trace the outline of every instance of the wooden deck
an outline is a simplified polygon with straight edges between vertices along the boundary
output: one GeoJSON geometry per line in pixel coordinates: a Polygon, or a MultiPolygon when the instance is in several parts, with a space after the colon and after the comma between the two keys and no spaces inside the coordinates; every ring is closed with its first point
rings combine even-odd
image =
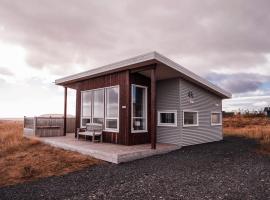
{"type": "MultiPolygon", "coordinates": [[[[54,137],[34,137],[42,142],[43,142],[56,147],[72,151],[74,151],[100,159],[106,161],[118,164],[119,163],[126,162],[142,158],[160,154],[168,153],[168,152],[176,150],[180,148],[180,146],[169,144],[165,144],[157,143],[156,149],[151,149],[151,145],[149,144],[136,145],[128,146],[115,144],[105,143],[93,143],[87,140],[87,141],[82,139],[78,140],[74,138],[74,134],[67,134],[66,136],[54,137]]],[[[32,137],[27,135],[26,135],[26,137],[32,137]]]]}

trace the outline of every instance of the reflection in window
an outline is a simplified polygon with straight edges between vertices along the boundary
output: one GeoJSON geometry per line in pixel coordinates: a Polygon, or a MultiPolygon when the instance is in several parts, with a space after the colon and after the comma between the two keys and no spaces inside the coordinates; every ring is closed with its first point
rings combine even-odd
{"type": "Polygon", "coordinates": [[[118,122],[119,118],[118,114],[119,110],[119,87],[117,86],[108,88],[105,89],[106,103],[105,107],[106,111],[106,113],[105,120],[106,118],[105,128],[108,129],[118,130],[118,122]]]}
{"type": "Polygon", "coordinates": [[[104,123],[104,89],[93,90],[93,123],[97,123],[102,124],[104,123]]]}
{"type": "Polygon", "coordinates": [[[177,111],[158,111],[158,125],[161,126],[177,126],[177,111]]]}
{"type": "Polygon", "coordinates": [[[147,88],[142,86],[132,85],[132,131],[135,132],[147,131],[147,88]]]}
{"type": "Polygon", "coordinates": [[[91,93],[92,95],[91,91],[86,91],[82,92],[82,117],[90,117],[91,119],[91,93]]]}
{"type": "Polygon", "coordinates": [[[184,111],[184,117],[183,115],[184,121],[184,126],[198,126],[198,112],[188,111],[184,111]]]}
{"type": "Polygon", "coordinates": [[[222,124],[221,113],[219,112],[212,112],[211,115],[211,124],[214,125],[221,125],[222,124]]]}

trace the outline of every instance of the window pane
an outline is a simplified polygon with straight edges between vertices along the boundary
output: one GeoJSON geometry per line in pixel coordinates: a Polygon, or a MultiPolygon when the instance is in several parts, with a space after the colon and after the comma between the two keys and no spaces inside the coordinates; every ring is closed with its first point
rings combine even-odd
{"type": "Polygon", "coordinates": [[[132,125],[133,130],[146,130],[147,124],[146,125],[147,111],[146,103],[147,99],[147,89],[145,88],[134,85],[132,85],[132,121],[133,127],[132,125]]]}
{"type": "Polygon", "coordinates": [[[102,118],[93,118],[93,123],[103,124],[104,123],[104,119],[102,118]]]}
{"type": "Polygon", "coordinates": [[[106,122],[106,128],[113,129],[117,129],[117,119],[107,119],[106,122]]]}
{"type": "Polygon", "coordinates": [[[87,123],[90,123],[90,119],[88,118],[83,118],[82,121],[82,127],[85,127],[87,123]]]}
{"type": "Polygon", "coordinates": [[[145,88],[137,87],[133,85],[132,91],[133,93],[132,97],[133,107],[133,117],[144,117],[145,115],[146,109],[145,100],[146,94],[146,90],[145,88]]]}
{"type": "Polygon", "coordinates": [[[197,113],[195,112],[184,112],[184,124],[187,125],[192,125],[197,124],[197,113]]]}
{"type": "Polygon", "coordinates": [[[82,92],[82,116],[85,117],[91,116],[91,91],[86,91],[88,92],[82,92]]]}
{"type": "Polygon", "coordinates": [[[133,130],[145,130],[146,124],[146,120],[142,118],[135,118],[137,119],[133,119],[133,130]]]}
{"type": "Polygon", "coordinates": [[[167,123],[174,124],[175,122],[175,113],[160,113],[160,123],[167,123]]]}
{"type": "Polygon", "coordinates": [[[106,88],[106,117],[118,117],[118,112],[119,108],[118,107],[119,101],[118,97],[119,89],[118,87],[113,87],[111,88],[106,88]]]}
{"type": "Polygon", "coordinates": [[[103,118],[104,116],[104,90],[102,89],[98,90],[94,90],[93,95],[94,95],[93,102],[93,118],[103,118]]]}
{"type": "Polygon", "coordinates": [[[219,113],[212,113],[212,117],[211,120],[212,118],[212,123],[215,124],[220,124],[221,122],[221,114],[219,113]]]}

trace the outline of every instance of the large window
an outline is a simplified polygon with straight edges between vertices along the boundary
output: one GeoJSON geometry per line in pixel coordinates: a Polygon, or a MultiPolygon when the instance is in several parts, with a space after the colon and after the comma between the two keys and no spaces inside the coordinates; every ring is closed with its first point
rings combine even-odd
{"type": "Polygon", "coordinates": [[[102,124],[104,123],[104,89],[98,89],[93,91],[93,123],[97,123],[102,124]]]}
{"type": "Polygon", "coordinates": [[[212,112],[211,115],[211,125],[222,125],[222,117],[221,112],[212,112]]]}
{"type": "Polygon", "coordinates": [[[81,114],[82,118],[81,116],[81,127],[85,127],[87,123],[90,123],[91,122],[92,112],[92,92],[90,91],[83,91],[81,94],[82,103],[81,114]]]}
{"type": "Polygon", "coordinates": [[[147,131],[147,87],[135,85],[132,85],[132,120],[131,118],[132,126],[132,132],[143,132],[147,131]]]}
{"type": "Polygon", "coordinates": [[[103,88],[86,91],[82,91],[81,94],[81,127],[85,127],[87,123],[91,123],[91,122],[95,123],[104,124],[105,128],[105,130],[112,131],[118,131],[119,127],[119,86],[112,86],[114,87],[103,88]],[[104,94],[105,91],[105,96],[104,94]]]}
{"type": "Polygon", "coordinates": [[[197,121],[199,120],[198,117],[198,112],[194,111],[183,111],[183,126],[185,127],[194,126],[198,126],[199,122],[197,121]]]}
{"type": "Polygon", "coordinates": [[[119,88],[118,86],[114,86],[114,87],[105,88],[106,103],[105,108],[106,113],[105,114],[105,129],[109,130],[118,131],[119,127],[119,88]]]}
{"type": "Polygon", "coordinates": [[[176,127],[177,125],[177,111],[175,110],[171,111],[158,111],[158,126],[172,126],[176,127]]]}

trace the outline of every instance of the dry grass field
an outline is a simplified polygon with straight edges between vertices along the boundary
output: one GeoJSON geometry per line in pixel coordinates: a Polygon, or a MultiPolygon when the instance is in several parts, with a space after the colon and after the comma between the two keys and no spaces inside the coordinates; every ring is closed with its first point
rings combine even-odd
{"type": "MultiPolygon", "coordinates": [[[[102,161],[77,153],[59,149],[43,144],[38,141],[31,139],[27,139],[23,137],[22,132],[23,126],[22,122],[8,121],[0,121],[0,186],[10,185],[27,181],[35,180],[39,178],[57,175],[61,175],[84,168],[85,167],[102,163],[102,161]]],[[[241,136],[258,140],[260,144],[259,152],[266,153],[270,153],[270,119],[265,117],[255,117],[236,116],[232,117],[228,117],[224,118],[224,134],[228,136],[241,136]]]]}
{"type": "Polygon", "coordinates": [[[224,135],[233,136],[241,136],[257,140],[260,144],[260,148],[259,151],[263,153],[270,153],[270,118],[269,118],[262,116],[245,116],[238,115],[231,117],[227,117],[223,119],[224,135]]]}
{"type": "Polygon", "coordinates": [[[76,153],[59,149],[43,144],[38,141],[31,139],[27,139],[23,137],[22,132],[23,126],[22,122],[8,121],[0,121],[0,186],[10,185],[22,182],[38,179],[38,178],[64,174],[81,169],[85,167],[102,163],[102,162],[96,159],[76,153]]]}

